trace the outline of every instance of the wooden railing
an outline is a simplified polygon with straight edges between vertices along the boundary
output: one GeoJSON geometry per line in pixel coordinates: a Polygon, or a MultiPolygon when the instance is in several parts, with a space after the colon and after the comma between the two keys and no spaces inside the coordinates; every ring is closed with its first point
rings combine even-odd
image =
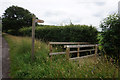
{"type": "Polygon", "coordinates": [[[71,59],[85,58],[86,57],[95,56],[96,58],[97,53],[97,49],[98,45],[96,44],[94,45],[90,44],[88,45],[65,45],[64,48],[66,48],[66,57],[68,61],[69,59],[69,57],[71,51],[69,50],[72,48],[78,48],[76,49],[78,50],[73,52],[77,52],[77,57],[75,58],[70,58],[71,59]],[[89,55],[87,56],[79,57],[80,52],[86,52],[87,51],[91,51],[89,52],[94,51],[95,51],[95,54],[89,55]],[[85,47],[93,47],[93,49],[84,50],[80,50],[80,48],[84,48],[85,47]]]}
{"type": "MultiPolygon", "coordinates": [[[[49,47],[50,51],[49,55],[52,61],[52,55],[65,54],[66,54],[66,59],[69,60],[69,58],[70,53],[77,53],[77,58],[70,58],[70,59],[74,59],[81,58],[83,57],[79,57],[79,53],[82,52],[91,51],[95,51],[95,54],[97,54],[97,47],[98,45],[89,44],[88,42],[49,42],[49,47]],[[51,52],[54,50],[52,48],[54,47],[51,45],[57,45],[55,44],[60,45],[64,45],[64,48],[66,48],[66,52],[53,52],[55,53],[51,52]],[[79,49],[83,47],[93,47],[93,49],[85,50],[81,50],[79,49]],[[71,48],[77,48],[77,51],[70,51],[71,48]]],[[[91,56],[90,54],[89,56],[91,56]]],[[[84,57],[85,57],[85,56],[84,55],[84,57]]]]}

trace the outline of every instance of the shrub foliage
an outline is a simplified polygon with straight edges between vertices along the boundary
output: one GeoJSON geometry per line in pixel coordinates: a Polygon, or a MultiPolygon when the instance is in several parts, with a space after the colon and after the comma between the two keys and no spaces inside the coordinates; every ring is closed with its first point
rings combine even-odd
{"type": "MultiPolygon", "coordinates": [[[[94,27],[85,25],[69,25],[65,26],[41,26],[43,27],[37,26],[35,30],[36,30],[35,32],[36,38],[38,38],[45,41],[55,41],[59,42],[57,41],[61,42],[65,41],[65,42],[69,41],[67,42],[82,42],[80,41],[84,42],[88,42],[95,43],[97,40],[97,31],[94,27]]],[[[23,28],[19,30],[20,34],[22,34],[22,36],[31,36],[31,29],[33,28],[29,27],[31,28],[23,28]]]]}
{"type": "Polygon", "coordinates": [[[101,23],[102,33],[103,31],[102,36],[102,44],[105,51],[108,55],[113,56],[118,58],[119,57],[120,49],[120,16],[116,14],[112,15],[111,15],[103,20],[101,23]]]}

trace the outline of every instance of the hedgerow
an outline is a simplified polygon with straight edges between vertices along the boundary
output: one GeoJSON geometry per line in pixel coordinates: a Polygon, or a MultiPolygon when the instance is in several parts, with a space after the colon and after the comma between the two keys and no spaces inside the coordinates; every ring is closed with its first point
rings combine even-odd
{"type": "MultiPolygon", "coordinates": [[[[93,26],[81,25],[69,25],[65,26],[44,26],[40,27],[42,26],[37,26],[35,30],[35,34],[36,38],[38,38],[45,41],[55,41],[59,42],[57,41],[61,42],[65,41],[65,42],[69,41],[67,42],[87,42],[96,43],[97,41],[97,32],[96,28],[92,27],[93,26]]],[[[30,28],[22,28],[19,30],[20,34],[20,35],[25,36],[31,36],[32,27],[28,27],[30,28]]]]}

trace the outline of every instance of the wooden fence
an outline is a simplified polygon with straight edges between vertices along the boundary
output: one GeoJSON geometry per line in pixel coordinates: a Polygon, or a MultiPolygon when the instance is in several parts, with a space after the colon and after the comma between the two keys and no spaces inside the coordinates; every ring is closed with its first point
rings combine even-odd
{"type": "Polygon", "coordinates": [[[49,55],[52,61],[52,55],[65,54],[66,54],[66,58],[67,60],[71,60],[81,58],[93,56],[96,56],[97,52],[97,49],[98,45],[96,44],[90,44],[87,42],[49,42],[49,47],[50,51],[49,55]],[[64,45],[64,48],[66,48],[66,52],[53,52],[55,53],[51,52],[54,50],[52,48],[54,47],[51,45],[64,45]],[[87,51],[91,51],[89,52],[94,51],[95,51],[95,54],[90,55],[81,57],[79,57],[81,51],[82,52],[86,52],[87,51]],[[75,58],[70,58],[70,55],[69,57],[70,53],[77,53],[77,57],[75,58]],[[84,47],[93,47],[93,49],[83,50],[81,50],[79,49],[84,47]],[[77,51],[71,51],[69,50],[73,48],[77,48],[77,51]]]}

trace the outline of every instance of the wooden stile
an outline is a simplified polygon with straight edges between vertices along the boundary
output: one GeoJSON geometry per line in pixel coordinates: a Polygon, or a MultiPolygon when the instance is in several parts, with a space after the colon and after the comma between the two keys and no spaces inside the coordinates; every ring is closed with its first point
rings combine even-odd
{"type": "Polygon", "coordinates": [[[97,49],[98,45],[94,44],[90,44],[87,42],[49,42],[49,47],[50,51],[49,55],[51,60],[52,60],[52,55],[65,54],[66,54],[66,59],[68,60],[72,60],[82,58],[89,57],[95,55],[96,58],[97,53],[97,49]],[[66,47],[66,52],[54,52],[53,54],[52,49],[52,45],[54,45],[55,44],[59,44],[59,45],[63,44],[64,46],[65,49],[66,47]],[[91,51],[89,52],[94,51],[95,51],[95,54],[90,55],[81,57],[78,56],[80,56],[80,52],[86,52],[87,51],[91,51]],[[77,53],[77,57],[72,59],[70,57],[70,53],[77,53]],[[93,47],[93,49],[81,50],[79,49],[83,47],[93,47]],[[77,51],[70,51],[70,48],[77,48],[77,51]],[[72,45],[71,46],[71,44],[72,44],[72,45]],[[73,46],[73,44],[74,44],[74,45],[73,46]]]}

